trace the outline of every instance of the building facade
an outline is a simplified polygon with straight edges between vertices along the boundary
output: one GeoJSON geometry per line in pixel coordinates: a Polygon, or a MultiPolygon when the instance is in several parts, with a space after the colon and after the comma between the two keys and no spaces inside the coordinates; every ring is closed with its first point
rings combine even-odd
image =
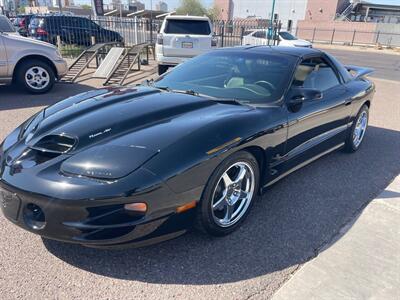
{"type": "Polygon", "coordinates": [[[156,4],[156,10],[164,12],[168,12],[168,4],[166,2],[162,1],[160,1],[160,2],[156,4]]]}
{"type": "MultiPolygon", "coordinates": [[[[220,18],[224,20],[253,18],[260,19],[270,19],[272,10],[273,0],[216,0],[215,5],[220,9],[220,18]]],[[[285,28],[290,20],[294,28],[297,24],[297,21],[305,19],[306,9],[308,0],[288,0],[282,1],[276,0],[274,14],[277,14],[285,28]]],[[[327,2],[332,0],[321,0],[327,2]]]]}

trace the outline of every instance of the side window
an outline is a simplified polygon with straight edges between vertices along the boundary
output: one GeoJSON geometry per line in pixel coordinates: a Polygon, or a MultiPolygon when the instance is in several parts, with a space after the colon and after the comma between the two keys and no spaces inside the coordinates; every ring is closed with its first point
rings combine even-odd
{"type": "Polygon", "coordinates": [[[297,86],[301,86],[305,88],[310,88],[317,89],[323,91],[329,90],[331,88],[340,84],[339,78],[338,78],[336,73],[328,63],[324,59],[320,58],[311,58],[303,61],[298,67],[296,71],[294,80],[293,85],[297,86]]]}
{"type": "Polygon", "coordinates": [[[266,31],[256,31],[258,32],[254,33],[254,37],[261,38],[266,38],[266,31]]]}
{"type": "Polygon", "coordinates": [[[93,30],[98,30],[100,29],[98,24],[91,20],[86,20],[89,21],[88,29],[89,28],[93,30]]]}

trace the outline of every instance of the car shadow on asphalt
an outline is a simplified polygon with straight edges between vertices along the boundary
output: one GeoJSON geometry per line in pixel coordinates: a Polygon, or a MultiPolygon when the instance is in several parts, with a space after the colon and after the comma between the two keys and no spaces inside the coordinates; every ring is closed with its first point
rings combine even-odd
{"type": "Polygon", "coordinates": [[[24,108],[43,106],[47,106],[55,103],[66,98],[89,90],[93,90],[94,88],[90,86],[86,85],[78,84],[60,83],[56,83],[51,91],[44,95],[37,95],[29,94],[16,85],[6,86],[0,86],[0,110],[8,110],[24,108]],[[13,98],[13,101],[8,100],[13,98]]]}
{"type": "Polygon", "coordinates": [[[400,132],[376,127],[369,127],[365,142],[358,152],[350,155],[340,151],[331,154],[290,175],[273,186],[255,204],[247,220],[239,230],[225,238],[212,238],[196,232],[192,232],[174,240],[143,248],[117,251],[93,249],[44,239],[45,246],[53,255],[78,268],[108,277],[152,283],[205,285],[235,282],[253,278],[297,266],[314,257],[319,250],[333,240],[345,224],[349,224],[371,200],[375,198],[400,172],[400,132]]]}

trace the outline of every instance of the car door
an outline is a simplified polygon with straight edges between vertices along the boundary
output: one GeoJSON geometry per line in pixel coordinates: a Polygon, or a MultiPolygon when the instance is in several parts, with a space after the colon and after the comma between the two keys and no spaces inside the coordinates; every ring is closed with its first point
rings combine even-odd
{"type": "Polygon", "coordinates": [[[254,39],[253,45],[267,45],[268,42],[266,36],[266,30],[258,30],[260,31],[256,31],[253,35],[254,39]]]}
{"type": "Polygon", "coordinates": [[[7,77],[8,69],[8,63],[7,56],[6,52],[5,47],[4,37],[2,33],[0,33],[0,78],[2,78],[7,77]]]}
{"type": "Polygon", "coordinates": [[[294,107],[289,104],[289,97],[294,96],[289,92],[286,100],[288,112],[288,137],[286,145],[285,155],[281,160],[285,162],[285,170],[287,171],[311,160],[344,144],[350,116],[351,112],[351,103],[347,101],[348,95],[346,86],[338,71],[328,58],[323,55],[304,59],[298,66],[292,84],[291,90],[299,89],[306,89],[317,90],[321,92],[319,99],[307,100],[300,104],[294,107]]]}

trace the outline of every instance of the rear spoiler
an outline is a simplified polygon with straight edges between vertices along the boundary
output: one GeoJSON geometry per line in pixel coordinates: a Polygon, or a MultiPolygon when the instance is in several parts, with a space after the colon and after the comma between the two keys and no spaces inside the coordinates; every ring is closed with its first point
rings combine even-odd
{"type": "Polygon", "coordinates": [[[370,74],[374,72],[375,70],[371,68],[357,67],[359,66],[350,65],[346,65],[345,67],[352,75],[354,79],[358,79],[362,77],[370,74]]]}

